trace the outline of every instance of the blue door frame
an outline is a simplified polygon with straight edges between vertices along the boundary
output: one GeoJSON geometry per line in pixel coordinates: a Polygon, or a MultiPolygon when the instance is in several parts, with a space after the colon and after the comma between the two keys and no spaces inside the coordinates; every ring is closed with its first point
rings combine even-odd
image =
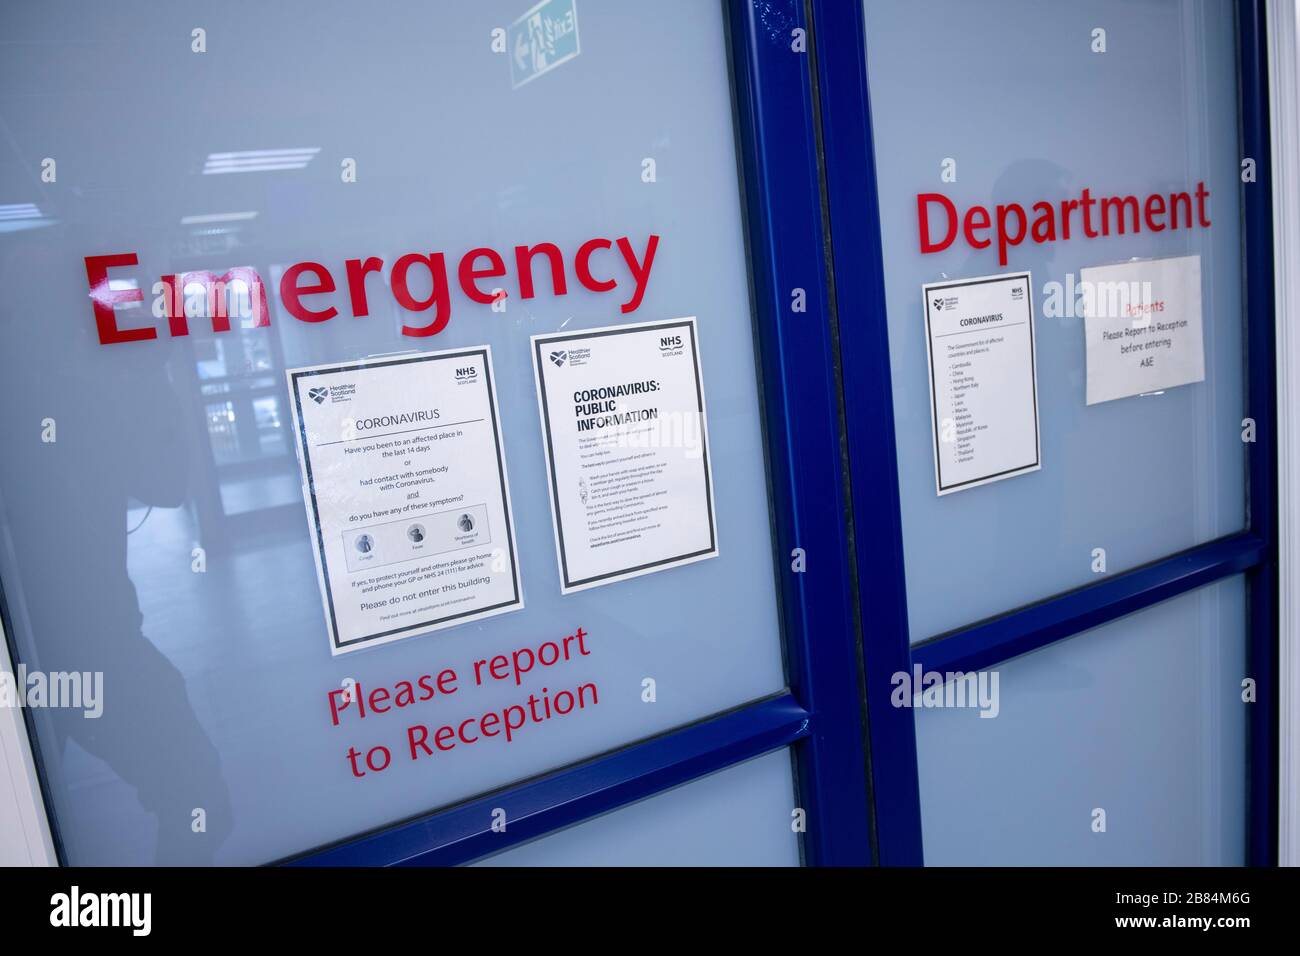
{"type": "Polygon", "coordinates": [[[1257,182],[1243,187],[1249,415],[1256,421],[1256,441],[1249,450],[1249,523],[1246,531],[912,647],[909,642],[880,229],[861,0],[722,0],[727,23],[756,340],[759,347],[773,530],[789,686],[775,695],[595,758],[284,861],[299,865],[453,865],[486,856],[778,748],[791,747],[797,761],[798,805],[806,811],[805,861],[812,865],[921,864],[922,843],[915,731],[911,709],[890,707],[891,675],[919,663],[926,670],[968,670],[992,665],[1231,575],[1244,573],[1250,590],[1250,667],[1259,689],[1250,724],[1249,859],[1256,864],[1276,863],[1277,596],[1272,231],[1265,32],[1263,0],[1239,0],[1238,21],[1242,155],[1257,159],[1257,182]],[[492,831],[493,810],[504,807],[511,822],[507,832],[492,831]],[[853,356],[852,374],[843,374],[840,353],[853,356]]]}
{"type": "Polygon", "coordinates": [[[771,750],[791,745],[797,762],[798,804],[806,812],[805,861],[815,865],[865,865],[873,862],[863,727],[864,717],[844,470],[836,348],[831,324],[816,134],[814,73],[798,39],[808,31],[805,7],[794,0],[754,4],[745,0],[725,0],[732,72],[756,337],[759,346],[774,540],[787,668],[787,690],[769,698],[522,783],[294,858],[297,865],[446,865],[466,862],[510,847],[771,750]],[[493,809],[504,808],[510,823],[506,832],[492,831],[493,809]],[[793,310],[796,289],[803,290],[804,310],[793,310]],[[806,570],[793,571],[798,551],[806,570]]]}
{"type": "Polygon", "coordinates": [[[1244,573],[1249,590],[1249,659],[1258,694],[1250,718],[1248,859],[1256,866],[1276,863],[1277,779],[1275,389],[1272,228],[1266,43],[1263,0],[1241,0],[1237,6],[1242,156],[1257,159],[1257,182],[1242,185],[1245,296],[1248,352],[1248,415],[1256,421],[1256,442],[1249,446],[1247,530],[1059,596],[912,646],[909,641],[885,304],[885,284],[867,72],[864,15],[861,0],[812,0],[836,310],[854,318],[838,325],[843,352],[854,357],[854,374],[843,377],[860,597],[866,621],[863,638],[870,734],[873,805],[880,863],[914,866],[923,862],[913,710],[889,706],[890,676],[918,664],[926,671],[968,671],[988,667],[1226,577],[1244,573]]]}
{"type": "Polygon", "coordinates": [[[1250,660],[1259,695],[1250,722],[1249,860],[1258,865],[1276,862],[1276,522],[1272,244],[1265,31],[1262,0],[1238,3],[1242,155],[1257,158],[1257,182],[1243,187],[1249,413],[1257,426],[1249,461],[1248,530],[917,645],[909,643],[882,259],[862,5],[854,0],[725,0],[756,332],[760,350],[773,519],[789,686],[780,694],[570,767],[296,858],[297,865],[418,865],[463,863],[554,831],[768,751],[790,745],[798,763],[799,804],[806,810],[805,861],[815,865],[918,865],[923,862],[915,730],[911,709],[890,707],[891,675],[917,664],[930,671],[988,667],[1234,574],[1245,574],[1250,596],[1250,660]],[[507,833],[492,832],[492,811],[500,806],[512,821],[507,833]],[[854,357],[853,375],[841,375],[840,350],[854,357]],[[792,571],[795,549],[801,550],[807,569],[792,571]],[[792,308],[801,289],[806,310],[792,308]]]}

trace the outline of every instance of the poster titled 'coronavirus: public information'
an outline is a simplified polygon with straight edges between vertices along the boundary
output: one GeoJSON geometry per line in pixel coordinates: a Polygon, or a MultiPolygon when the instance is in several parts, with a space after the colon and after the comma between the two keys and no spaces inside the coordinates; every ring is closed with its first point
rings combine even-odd
{"type": "Polygon", "coordinates": [[[533,354],[563,593],[569,593],[714,557],[718,551],[704,393],[695,318],[679,319],[532,337],[533,354]]]}

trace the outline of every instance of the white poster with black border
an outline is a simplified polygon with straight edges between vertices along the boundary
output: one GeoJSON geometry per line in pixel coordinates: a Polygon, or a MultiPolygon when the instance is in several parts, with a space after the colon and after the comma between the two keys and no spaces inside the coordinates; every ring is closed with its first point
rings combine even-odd
{"type": "Polygon", "coordinates": [[[338,655],[523,608],[513,519],[490,349],[486,346],[290,369],[286,370],[306,509],[332,654],[338,655]]]}
{"type": "Polygon", "coordinates": [[[1040,470],[1041,461],[1031,274],[1023,272],[923,284],[936,492],[940,496],[1040,470]]]}
{"type": "Polygon", "coordinates": [[[715,557],[718,549],[705,401],[695,317],[532,336],[535,374],[562,593],[571,593],[715,557]]]}

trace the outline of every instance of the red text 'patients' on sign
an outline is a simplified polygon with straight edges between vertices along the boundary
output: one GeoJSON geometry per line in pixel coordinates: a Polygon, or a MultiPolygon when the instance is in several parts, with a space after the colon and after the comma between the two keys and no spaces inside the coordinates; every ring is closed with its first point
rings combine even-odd
{"type": "Polygon", "coordinates": [[[997,204],[992,212],[985,205],[972,205],[962,214],[949,198],[939,193],[920,193],[916,197],[921,254],[942,252],[950,247],[960,232],[970,247],[983,250],[996,242],[999,265],[1008,265],[1008,248],[1020,245],[1027,238],[1038,244],[1071,239],[1073,221],[1086,238],[1137,233],[1211,226],[1207,208],[1209,192],[1201,181],[1193,192],[1152,193],[1140,199],[1133,195],[1095,197],[1089,188],[1084,188],[1078,198],[1033,203],[1028,211],[1019,203],[997,204]]]}
{"type": "MultiPolygon", "coordinates": [[[[219,275],[207,270],[162,276],[154,286],[154,318],[166,318],[171,337],[189,335],[189,322],[199,310],[186,311],[186,302],[196,284],[207,303],[201,314],[210,317],[214,332],[230,331],[230,300],[233,290],[248,298],[249,313],[243,324],[246,328],[270,326],[266,292],[260,273],[250,266],[237,266],[219,275]]],[[[572,274],[584,289],[601,293],[621,290],[627,299],[619,306],[624,314],[635,311],[643,301],[660,236],[651,233],[640,253],[628,238],[592,238],[579,245],[573,255],[572,274]]],[[[447,262],[443,253],[411,252],[391,262],[387,285],[398,305],[414,314],[430,313],[422,322],[402,325],[403,335],[423,337],[440,333],[450,321],[452,304],[447,262]]],[[[86,256],[85,264],[99,340],[103,345],[157,339],[157,325],[120,328],[114,307],[144,301],[140,287],[114,289],[109,270],[139,265],[136,253],[86,256]]],[[[340,282],[323,263],[307,261],[288,266],[279,283],[279,295],[285,311],[302,322],[325,322],[338,314],[344,297],[329,298],[340,290],[340,282]]],[[[552,242],[515,246],[510,254],[520,299],[534,298],[547,271],[552,294],[562,296],[569,291],[564,252],[552,242]],[[542,276],[535,284],[534,269],[539,259],[542,276]]],[[[477,247],[463,254],[454,273],[462,292],[473,302],[490,305],[510,295],[497,281],[508,275],[507,258],[493,248],[477,247]]],[[[366,277],[385,271],[385,262],[379,257],[344,260],[342,280],[351,314],[359,319],[370,314],[366,277]]]]}

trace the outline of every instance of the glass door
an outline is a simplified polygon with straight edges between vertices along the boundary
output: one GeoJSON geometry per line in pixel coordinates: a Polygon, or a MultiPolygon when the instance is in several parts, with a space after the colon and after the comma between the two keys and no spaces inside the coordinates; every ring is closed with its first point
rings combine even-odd
{"type": "Polygon", "coordinates": [[[816,188],[783,195],[768,184],[794,177],[815,185],[811,62],[790,49],[807,27],[802,10],[684,2],[643,7],[549,0],[484,4],[223,4],[195,13],[147,3],[10,7],[0,17],[8,52],[0,69],[0,210],[0,411],[9,452],[0,458],[0,562],[6,638],[24,674],[86,681],[77,706],[30,706],[25,714],[61,859],[69,864],[460,863],[490,855],[627,805],[624,832],[661,820],[660,847],[702,862],[846,862],[871,860],[833,375],[827,325],[790,314],[790,288],[799,285],[814,317],[825,309],[816,188]],[[704,842],[723,793],[732,810],[724,838],[704,842]],[[658,806],[695,806],[674,829],[658,806]]]}
{"type": "Polygon", "coordinates": [[[838,5],[815,3],[839,331],[842,348],[878,812],[888,812],[902,833],[881,856],[898,863],[1238,865],[1270,858],[1272,824],[1273,487],[1271,254],[1259,4],[1168,3],[866,2],[847,17],[838,5]]]}

